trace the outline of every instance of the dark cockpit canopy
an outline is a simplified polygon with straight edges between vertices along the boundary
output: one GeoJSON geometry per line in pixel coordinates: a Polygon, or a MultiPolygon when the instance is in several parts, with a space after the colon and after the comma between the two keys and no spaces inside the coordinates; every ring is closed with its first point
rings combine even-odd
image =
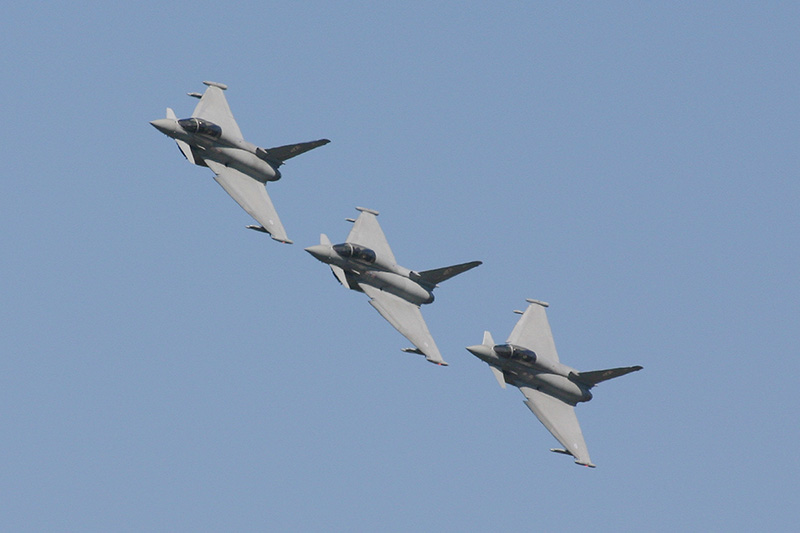
{"type": "Polygon", "coordinates": [[[350,243],[345,243],[341,244],[333,245],[333,250],[342,257],[356,259],[368,263],[374,263],[376,259],[376,255],[374,251],[368,248],[350,243]]]}
{"type": "Polygon", "coordinates": [[[192,118],[178,120],[179,126],[189,133],[195,133],[200,134],[214,138],[219,138],[222,132],[220,126],[206,120],[192,117],[192,118]]]}
{"type": "Polygon", "coordinates": [[[536,360],[536,354],[531,350],[511,344],[502,344],[500,345],[495,345],[493,349],[498,356],[504,359],[509,359],[519,361],[530,364],[534,363],[536,360]]]}

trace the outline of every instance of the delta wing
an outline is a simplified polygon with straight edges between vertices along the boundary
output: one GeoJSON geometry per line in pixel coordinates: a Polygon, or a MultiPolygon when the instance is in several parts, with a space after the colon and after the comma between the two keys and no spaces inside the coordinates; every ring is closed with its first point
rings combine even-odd
{"type": "Polygon", "coordinates": [[[361,207],[355,208],[361,212],[361,215],[354,221],[354,225],[349,234],[346,240],[347,243],[357,244],[372,249],[382,263],[390,265],[396,265],[396,260],[381,227],[377,221],[378,211],[376,211],[361,207]]]}
{"type": "Polygon", "coordinates": [[[215,179],[236,202],[262,226],[273,239],[290,245],[292,242],[288,237],[268,194],[264,184],[231,167],[227,167],[212,160],[207,160],[206,163],[215,174],[215,179]]]}
{"type": "MultiPolygon", "coordinates": [[[[574,457],[576,463],[593,467],[589,455],[575,411],[574,407],[554,397],[527,386],[519,386],[520,390],[527,399],[525,403],[541,422],[561,444],[565,447],[567,452],[574,457]]],[[[552,450],[563,452],[562,450],[552,450]]]]}
{"type": "Polygon", "coordinates": [[[192,117],[205,119],[216,124],[221,127],[226,137],[233,140],[242,140],[243,136],[233,116],[223,92],[228,87],[223,84],[205,81],[203,83],[208,86],[194,110],[192,117]]]}
{"type": "Polygon", "coordinates": [[[548,304],[537,300],[528,299],[529,306],[515,326],[507,340],[509,344],[517,345],[534,351],[538,357],[549,362],[560,362],[545,310],[548,304]]]}
{"type": "Polygon", "coordinates": [[[389,293],[363,283],[358,285],[370,298],[370,303],[390,324],[415,345],[416,349],[429,361],[444,366],[448,365],[443,359],[426,324],[418,306],[389,293]]]}

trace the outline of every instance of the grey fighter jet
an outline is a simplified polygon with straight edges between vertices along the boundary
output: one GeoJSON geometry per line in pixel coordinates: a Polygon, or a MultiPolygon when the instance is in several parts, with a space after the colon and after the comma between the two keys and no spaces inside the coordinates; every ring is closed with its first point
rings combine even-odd
{"type": "Polygon", "coordinates": [[[522,315],[505,344],[495,344],[490,333],[485,331],[482,345],[468,346],[467,350],[488,364],[501,387],[505,388],[506,383],[518,387],[526,398],[525,403],[541,422],[565,448],[551,451],[573,456],[577,464],[593,467],[574,409],[575,404],[592,400],[591,389],[598,383],[642,369],[641,365],[588,372],[581,372],[560,363],[545,310],[549,304],[528,298],[529,306],[525,312],[514,311],[522,315]]]}
{"type": "Polygon", "coordinates": [[[191,117],[179,120],[171,108],[167,108],[167,117],[150,122],[155,128],[175,140],[184,156],[192,163],[210,168],[215,173],[215,179],[236,202],[260,224],[247,227],[270,235],[276,241],[292,244],[265,189],[266,182],[279,180],[282,176],[278,169],[286,160],[330,142],[326,139],[266,149],[257,146],[244,140],[223,93],[227,86],[220,83],[205,81],[207,88],[204,94],[188,93],[192,97],[200,99],[191,117]]]}
{"type": "Polygon", "coordinates": [[[329,265],[337,279],[346,287],[367,294],[370,298],[370,303],[389,323],[414,344],[416,348],[407,348],[402,351],[424,355],[428,361],[440,365],[446,365],[427,327],[420,310],[420,305],[434,302],[433,289],[440,283],[481,264],[477,261],[421,272],[413,271],[398,265],[377,219],[378,211],[357,207],[361,214],[357,220],[349,219],[354,225],[345,242],[334,246],[325,234],[321,234],[321,244],[304,249],[318,260],[329,265]]]}

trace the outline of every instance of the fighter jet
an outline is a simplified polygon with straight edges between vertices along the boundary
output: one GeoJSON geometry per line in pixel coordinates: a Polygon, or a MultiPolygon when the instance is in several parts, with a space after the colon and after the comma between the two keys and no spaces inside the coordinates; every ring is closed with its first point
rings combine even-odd
{"type": "Polygon", "coordinates": [[[356,207],[361,213],[357,220],[349,219],[354,225],[344,243],[333,245],[325,234],[321,234],[321,243],[304,249],[318,260],[329,265],[334,275],[342,285],[353,290],[366,293],[370,298],[370,303],[389,323],[414,344],[415,348],[405,348],[403,352],[421,354],[430,362],[447,367],[427,327],[420,310],[420,305],[434,302],[433,289],[440,283],[481,264],[477,261],[421,272],[413,271],[398,265],[377,219],[379,212],[366,208],[356,207]]]}
{"type": "Polygon", "coordinates": [[[286,160],[330,142],[326,139],[265,149],[244,140],[223,93],[227,86],[220,83],[203,81],[207,88],[204,94],[188,93],[192,97],[200,99],[191,117],[179,120],[171,108],[167,108],[166,118],[152,121],[153,127],[175,140],[186,159],[197,165],[209,167],[215,173],[215,179],[236,202],[260,224],[248,226],[248,228],[267,233],[276,241],[292,244],[265,189],[265,182],[279,180],[282,176],[278,169],[286,160]]]}
{"type": "Polygon", "coordinates": [[[468,346],[467,350],[488,364],[501,387],[505,388],[506,383],[518,387],[526,398],[525,403],[541,422],[565,448],[550,451],[573,456],[577,464],[593,467],[574,409],[575,404],[592,400],[591,389],[598,383],[642,369],[642,365],[587,372],[581,372],[560,363],[545,310],[547,303],[528,299],[529,305],[525,312],[514,311],[522,316],[514,328],[505,344],[495,344],[491,334],[485,331],[482,345],[468,346]]]}

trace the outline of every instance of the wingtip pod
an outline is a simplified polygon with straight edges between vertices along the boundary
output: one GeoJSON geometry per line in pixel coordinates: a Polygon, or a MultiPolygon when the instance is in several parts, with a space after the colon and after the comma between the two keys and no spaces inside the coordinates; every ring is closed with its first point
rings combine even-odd
{"type": "Polygon", "coordinates": [[[410,348],[404,348],[400,350],[405,353],[410,353],[424,356],[428,362],[435,364],[439,366],[449,366],[448,363],[441,359],[436,359],[428,357],[424,352],[417,348],[413,348],[409,347],[410,348]]]}
{"type": "Polygon", "coordinates": [[[565,449],[557,448],[551,448],[550,451],[556,453],[571,456],[575,459],[575,464],[592,468],[596,468],[596,465],[589,460],[588,459],[583,461],[577,458],[569,451],[565,449]]]}
{"type": "Polygon", "coordinates": [[[246,228],[249,229],[267,234],[274,240],[286,244],[293,244],[293,241],[286,237],[282,238],[272,235],[264,226],[260,225],[247,225],[246,228]]]}
{"type": "Polygon", "coordinates": [[[379,211],[363,207],[356,207],[356,211],[357,210],[361,212],[364,212],[377,216],[379,215],[379,211]]]}
{"type": "Polygon", "coordinates": [[[222,90],[227,90],[228,86],[222,83],[215,82],[211,81],[203,81],[203,84],[210,87],[216,87],[222,90]]]}
{"type": "Polygon", "coordinates": [[[549,303],[543,301],[532,299],[527,299],[525,300],[531,304],[536,304],[546,308],[549,307],[549,303]]]}

